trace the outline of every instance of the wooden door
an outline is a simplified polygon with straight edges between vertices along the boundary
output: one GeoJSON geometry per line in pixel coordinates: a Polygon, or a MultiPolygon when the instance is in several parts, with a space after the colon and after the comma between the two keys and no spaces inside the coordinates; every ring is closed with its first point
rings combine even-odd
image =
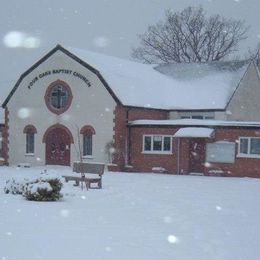
{"type": "Polygon", "coordinates": [[[53,128],[48,134],[46,138],[46,164],[55,165],[70,165],[70,149],[71,143],[69,134],[63,129],[61,128],[53,128]]]}
{"type": "Polygon", "coordinates": [[[204,173],[205,154],[205,140],[203,139],[192,139],[190,140],[189,153],[190,153],[189,158],[190,159],[189,166],[189,171],[192,172],[200,173],[204,173]]]}

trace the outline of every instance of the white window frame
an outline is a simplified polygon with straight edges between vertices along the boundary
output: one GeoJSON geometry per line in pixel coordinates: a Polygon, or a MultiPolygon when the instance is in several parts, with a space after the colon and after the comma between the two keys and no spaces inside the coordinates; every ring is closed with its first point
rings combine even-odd
{"type": "Polygon", "coordinates": [[[25,134],[26,138],[26,153],[24,154],[29,155],[34,155],[35,151],[35,133],[34,133],[29,132],[25,134]]]}
{"type": "Polygon", "coordinates": [[[260,158],[260,154],[252,154],[250,153],[251,147],[251,140],[254,139],[260,139],[260,137],[254,137],[250,136],[252,137],[241,136],[240,138],[239,136],[239,144],[237,157],[252,158],[260,158]],[[247,153],[241,153],[240,150],[241,139],[246,139],[248,140],[247,153]]]}
{"type": "Polygon", "coordinates": [[[82,155],[83,159],[93,158],[93,134],[83,134],[82,137],[82,155]],[[84,138],[88,138],[86,137],[91,138],[87,141],[90,141],[90,150],[88,151],[86,145],[85,147],[87,140],[84,138]],[[90,152],[91,153],[88,153],[86,152],[90,152]]]}
{"type": "Polygon", "coordinates": [[[182,112],[180,113],[179,114],[179,118],[184,119],[196,119],[196,117],[201,117],[200,120],[213,120],[215,119],[215,115],[214,112],[197,113],[193,112],[194,113],[182,112]]]}
{"type": "Polygon", "coordinates": [[[146,134],[144,135],[143,136],[142,153],[147,154],[172,154],[172,136],[170,135],[161,135],[159,134],[147,135],[146,134]],[[162,137],[162,149],[160,150],[154,150],[154,141],[153,141],[156,136],[162,137]],[[145,137],[150,137],[151,139],[151,149],[150,151],[146,150],[145,149],[145,137]],[[164,138],[170,138],[170,150],[168,151],[164,151],[164,138]]]}

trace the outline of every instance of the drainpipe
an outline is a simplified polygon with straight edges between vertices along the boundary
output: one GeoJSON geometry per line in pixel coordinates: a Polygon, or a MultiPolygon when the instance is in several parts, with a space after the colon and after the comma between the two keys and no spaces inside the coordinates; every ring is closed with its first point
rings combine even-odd
{"type": "Polygon", "coordinates": [[[130,126],[128,126],[129,116],[129,114],[130,108],[127,109],[126,118],[126,134],[125,149],[125,155],[126,153],[125,160],[125,165],[128,165],[130,160],[130,150],[129,152],[130,148],[130,126]]]}
{"type": "Polygon", "coordinates": [[[177,151],[178,149],[177,154],[177,174],[180,174],[180,138],[177,138],[178,142],[177,140],[177,151]]]}

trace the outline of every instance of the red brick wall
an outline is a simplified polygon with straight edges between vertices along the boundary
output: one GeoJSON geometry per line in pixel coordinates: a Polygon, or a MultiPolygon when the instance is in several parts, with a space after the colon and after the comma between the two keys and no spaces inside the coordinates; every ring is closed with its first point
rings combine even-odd
{"type": "MultiPolygon", "coordinates": [[[[164,167],[168,172],[178,173],[178,164],[179,166],[179,172],[185,174],[190,172],[190,138],[182,138],[180,141],[180,151],[179,164],[178,163],[178,140],[173,138],[173,152],[171,155],[155,154],[148,154],[142,153],[143,137],[144,134],[150,134],[173,135],[177,130],[177,128],[171,127],[145,127],[131,127],[130,150],[130,163],[133,167],[133,171],[138,171],[151,172],[153,167],[164,167]]],[[[207,139],[206,142],[225,141],[236,142],[235,163],[210,163],[205,164],[205,174],[209,174],[210,171],[215,170],[221,170],[226,173],[228,173],[227,176],[239,176],[260,177],[260,158],[241,158],[237,156],[238,152],[238,141],[240,136],[256,137],[260,137],[260,129],[230,128],[217,128],[215,131],[215,136],[211,139],[207,139]]]]}
{"type": "Polygon", "coordinates": [[[256,177],[260,177],[260,158],[240,158],[237,156],[238,152],[238,143],[239,137],[243,136],[248,137],[260,137],[260,129],[244,129],[242,128],[238,129],[232,128],[234,129],[229,129],[216,129],[215,134],[215,141],[220,141],[224,140],[227,141],[236,142],[235,163],[210,163],[208,167],[205,168],[207,174],[211,170],[222,170],[228,174],[228,176],[243,176],[256,177]]]}
{"type": "Polygon", "coordinates": [[[117,106],[114,112],[115,117],[114,122],[114,138],[116,153],[114,154],[113,163],[119,167],[114,167],[114,170],[124,170],[125,163],[129,164],[129,155],[127,151],[130,142],[129,137],[129,129],[127,126],[127,122],[132,120],[145,119],[168,119],[168,113],[167,111],[151,109],[133,108],[117,105],[117,106]]]}
{"type": "Polygon", "coordinates": [[[8,108],[5,108],[5,125],[3,129],[1,129],[2,131],[3,143],[1,156],[5,159],[5,164],[9,165],[8,161],[9,157],[8,152],[9,147],[8,149],[9,139],[9,113],[8,108]]]}
{"type": "Polygon", "coordinates": [[[165,168],[169,172],[177,172],[177,147],[178,147],[176,138],[172,143],[172,154],[168,155],[169,154],[148,154],[142,152],[143,148],[143,135],[146,134],[173,135],[176,131],[176,129],[169,128],[143,127],[132,127],[131,129],[130,148],[131,152],[130,153],[130,163],[133,167],[133,171],[138,171],[151,172],[153,167],[161,167],[165,168]]]}

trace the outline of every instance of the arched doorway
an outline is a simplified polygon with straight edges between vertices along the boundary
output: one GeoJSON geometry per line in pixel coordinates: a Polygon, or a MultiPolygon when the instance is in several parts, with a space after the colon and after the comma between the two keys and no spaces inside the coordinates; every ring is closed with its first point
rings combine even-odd
{"type": "Polygon", "coordinates": [[[71,143],[73,143],[73,138],[70,131],[64,126],[58,124],[49,128],[46,132],[43,138],[43,142],[47,143],[46,144],[46,164],[53,165],[65,165],[69,166],[70,164],[70,155],[71,143]]]}

